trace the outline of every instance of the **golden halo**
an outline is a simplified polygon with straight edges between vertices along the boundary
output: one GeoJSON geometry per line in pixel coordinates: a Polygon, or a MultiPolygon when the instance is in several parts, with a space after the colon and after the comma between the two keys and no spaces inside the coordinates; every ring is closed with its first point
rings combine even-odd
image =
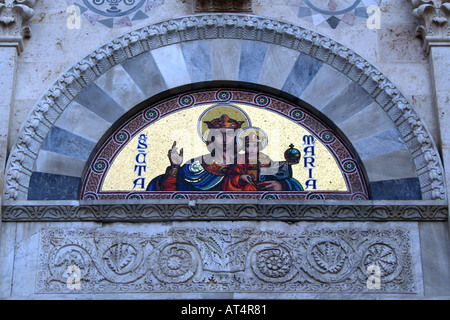
{"type": "Polygon", "coordinates": [[[209,108],[203,112],[198,121],[198,132],[202,140],[207,144],[207,133],[209,129],[206,122],[210,122],[221,117],[221,116],[226,115],[230,118],[238,122],[242,122],[241,129],[251,126],[251,122],[249,116],[239,107],[228,104],[219,104],[209,108]]]}
{"type": "Polygon", "coordinates": [[[259,138],[261,143],[260,144],[260,150],[262,150],[266,148],[268,144],[268,137],[266,133],[261,129],[256,127],[253,127],[249,126],[241,131],[238,135],[237,138],[237,143],[240,151],[245,149],[245,138],[251,134],[253,133],[257,135],[259,138]]]}

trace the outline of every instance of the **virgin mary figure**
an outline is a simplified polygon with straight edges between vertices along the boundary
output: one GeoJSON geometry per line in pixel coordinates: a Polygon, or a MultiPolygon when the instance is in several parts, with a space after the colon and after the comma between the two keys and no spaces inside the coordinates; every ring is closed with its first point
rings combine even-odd
{"type": "Polygon", "coordinates": [[[147,187],[147,191],[302,191],[303,189],[300,183],[292,177],[292,171],[288,162],[272,162],[268,156],[260,152],[267,144],[267,136],[261,129],[252,127],[250,119],[244,111],[236,106],[227,104],[225,105],[217,105],[207,109],[200,117],[198,123],[198,131],[202,140],[206,143],[209,153],[189,160],[183,164],[183,148],[179,152],[175,141],[167,154],[170,164],[166,169],[165,173],[154,178],[147,187]]]}

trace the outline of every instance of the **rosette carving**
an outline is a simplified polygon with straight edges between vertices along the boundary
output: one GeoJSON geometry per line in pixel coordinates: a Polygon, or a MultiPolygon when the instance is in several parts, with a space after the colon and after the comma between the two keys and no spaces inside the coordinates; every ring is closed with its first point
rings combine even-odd
{"type": "Polygon", "coordinates": [[[286,282],[292,279],[297,272],[293,262],[293,258],[286,248],[279,246],[272,246],[263,246],[254,253],[252,257],[252,267],[253,271],[258,278],[264,281],[279,283],[286,282]]]}
{"type": "Polygon", "coordinates": [[[192,246],[184,244],[175,243],[168,245],[162,249],[157,259],[154,270],[155,276],[161,281],[169,283],[182,283],[187,281],[195,275],[198,267],[198,262],[197,255],[192,246]]]}

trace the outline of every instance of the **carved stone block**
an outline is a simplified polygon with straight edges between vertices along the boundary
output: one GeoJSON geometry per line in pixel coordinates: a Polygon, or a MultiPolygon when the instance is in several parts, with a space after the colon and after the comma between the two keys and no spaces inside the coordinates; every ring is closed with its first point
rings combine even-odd
{"type": "Polygon", "coordinates": [[[252,12],[252,0],[194,0],[194,11],[197,12],[252,12]]]}
{"type": "Polygon", "coordinates": [[[363,294],[367,293],[390,294],[420,294],[422,289],[420,264],[417,225],[409,223],[400,225],[309,223],[296,225],[261,223],[188,223],[169,226],[155,224],[123,228],[75,229],[50,228],[41,230],[40,254],[35,293],[43,294],[158,293],[240,293],[340,293],[363,294]],[[378,276],[378,288],[370,285],[373,276],[378,276]]]}

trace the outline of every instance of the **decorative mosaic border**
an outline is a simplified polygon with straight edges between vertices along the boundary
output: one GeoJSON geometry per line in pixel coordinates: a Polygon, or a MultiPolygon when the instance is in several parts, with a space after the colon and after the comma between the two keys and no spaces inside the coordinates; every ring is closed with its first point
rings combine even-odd
{"type": "Polygon", "coordinates": [[[37,103],[26,120],[11,151],[5,172],[4,187],[4,200],[20,200],[27,199],[30,178],[40,149],[45,138],[59,116],[76,96],[85,88],[108,70],[117,65],[142,53],[164,46],[191,40],[227,38],[259,41],[281,46],[307,54],[331,66],[365,89],[389,116],[399,131],[408,148],[415,165],[420,184],[422,199],[427,200],[446,199],[446,188],[442,164],[433,139],[416,113],[413,107],[399,90],[382,72],[348,48],[325,36],[289,23],[255,16],[241,15],[210,14],[184,17],[159,23],[136,30],[116,39],[96,50],[75,65],[59,78],[37,103]]]}
{"type": "Polygon", "coordinates": [[[112,133],[93,159],[83,181],[79,199],[206,199],[210,198],[225,199],[319,199],[354,200],[369,200],[368,186],[359,163],[337,134],[322,121],[303,108],[294,105],[277,97],[246,90],[222,89],[204,90],[175,96],[146,108],[128,120],[112,133]],[[345,180],[348,191],[342,192],[307,191],[283,192],[194,192],[139,192],[101,191],[101,187],[111,165],[124,146],[146,127],[166,116],[173,114],[184,109],[210,103],[214,104],[223,103],[242,103],[274,112],[281,115],[307,129],[316,139],[320,141],[333,156],[345,180]]]}
{"type": "Polygon", "coordinates": [[[121,1],[107,1],[111,7],[107,9],[102,9],[102,5],[106,1],[102,0],[95,1],[89,0],[67,0],[67,3],[71,5],[73,4],[79,7],[81,15],[92,25],[98,25],[100,24],[110,29],[119,26],[131,27],[135,21],[143,20],[149,18],[149,14],[156,8],[163,4],[164,0],[132,0],[121,3],[121,1]]]}
{"type": "Polygon", "coordinates": [[[120,201],[83,200],[78,203],[44,204],[26,205],[28,204],[8,205],[2,207],[2,221],[7,222],[65,221],[132,222],[170,221],[251,220],[306,221],[448,221],[448,206],[445,201],[441,201],[425,204],[421,201],[410,202],[398,201],[389,202],[357,201],[347,201],[305,200],[301,201],[277,200],[201,200],[197,201],[177,200],[129,200],[125,203],[120,201]]]}
{"type": "Polygon", "coordinates": [[[323,0],[322,3],[327,5],[328,10],[316,6],[309,0],[297,1],[289,0],[285,0],[287,5],[290,6],[297,11],[298,17],[314,24],[314,26],[329,27],[332,29],[336,29],[342,26],[350,27],[362,22],[366,22],[369,17],[366,9],[370,6],[380,6],[382,0],[354,0],[344,8],[340,10],[337,9],[340,0],[323,0]]]}
{"type": "Polygon", "coordinates": [[[336,226],[321,225],[317,226],[296,226],[288,231],[281,232],[266,226],[261,230],[253,226],[240,225],[187,227],[181,226],[166,228],[157,233],[146,232],[93,229],[71,229],[51,228],[42,230],[36,287],[36,294],[59,293],[85,294],[92,293],[194,293],[201,292],[296,293],[417,294],[421,292],[420,271],[415,267],[420,258],[416,256],[418,243],[413,243],[412,226],[399,228],[392,226],[388,228],[336,226]],[[370,268],[379,268],[379,288],[375,290],[368,286],[370,268]],[[73,281],[78,283],[78,288],[72,288],[73,281]]]}

